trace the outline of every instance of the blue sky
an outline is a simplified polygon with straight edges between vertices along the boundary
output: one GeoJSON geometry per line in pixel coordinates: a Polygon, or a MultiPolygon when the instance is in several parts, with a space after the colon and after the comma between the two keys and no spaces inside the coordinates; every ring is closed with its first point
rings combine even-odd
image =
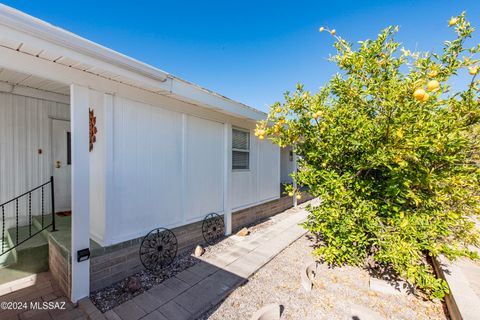
{"type": "MultiPolygon", "coordinates": [[[[329,54],[333,54],[332,39],[326,34],[317,32],[320,26],[328,26],[337,30],[339,35],[351,41],[356,41],[374,37],[381,29],[394,24],[402,27],[397,38],[408,49],[432,50],[440,48],[443,41],[454,36],[447,26],[449,17],[465,10],[474,26],[480,29],[480,0],[382,1],[262,1],[128,1],[36,1],[28,0],[23,1],[4,1],[4,3],[108,47],[157,67],[163,70],[244,103],[265,111],[271,103],[282,99],[284,90],[293,90],[297,82],[304,83],[307,89],[315,90],[327,82],[336,71],[335,65],[327,61],[329,54]]],[[[474,42],[479,43],[480,34],[476,34],[474,42]]]]}

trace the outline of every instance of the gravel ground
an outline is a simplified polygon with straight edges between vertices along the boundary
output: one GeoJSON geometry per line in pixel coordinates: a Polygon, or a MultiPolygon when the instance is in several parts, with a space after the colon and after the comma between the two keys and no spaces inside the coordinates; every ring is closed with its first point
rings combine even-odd
{"type": "Polygon", "coordinates": [[[316,284],[310,293],[305,292],[300,283],[300,271],[308,261],[312,261],[311,252],[312,241],[306,236],[301,238],[286,249],[255,274],[246,284],[236,290],[220,305],[201,318],[203,320],[209,319],[216,320],[250,319],[253,313],[263,306],[272,303],[284,305],[283,319],[300,319],[304,320],[313,319],[351,319],[351,308],[366,308],[380,315],[386,319],[449,319],[445,314],[443,303],[426,301],[413,295],[399,294],[392,295],[379,293],[369,289],[369,275],[367,271],[356,267],[344,267],[330,268],[322,265],[317,273],[316,284]]]}
{"type": "MultiPolygon", "coordinates": [[[[193,255],[196,246],[192,246],[181,251],[172,265],[166,268],[160,273],[151,272],[147,270],[143,270],[112,285],[92,293],[89,297],[93,303],[101,312],[105,312],[129,300],[169,278],[197,264],[200,260],[193,255]],[[140,289],[134,293],[129,292],[128,287],[128,282],[133,277],[140,280],[140,289]]],[[[202,260],[213,256],[223,251],[236,242],[235,237],[221,237],[215,244],[205,247],[205,252],[201,257],[202,260]]],[[[248,226],[248,230],[253,234],[272,225],[283,213],[274,217],[248,226]]]]}

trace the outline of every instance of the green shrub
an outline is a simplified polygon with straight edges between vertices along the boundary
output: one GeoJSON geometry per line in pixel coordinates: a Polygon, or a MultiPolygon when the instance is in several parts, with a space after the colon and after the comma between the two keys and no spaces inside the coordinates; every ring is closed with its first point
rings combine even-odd
{"type": "Polygon", "coordinates": [[[316,94],[304,91],[300,84],[294,94],[286,93],[284,102],[272,105],[267,119],[258,124],[256,134],[260,139],[268,138],[280,146],[292,145],[299,158],[299,171],[294,177],[300,185],[308,186],[311,193],[324,201],[321,206],[308,208],[310,215],[304,227],[319,236],[319,246],[314,252],[318,257],[331,264],[348,264],[362,266],[367,261],[374,261],[377,266],[389,267],[433,298],[442,298],[449,291],[446,283],[435,276],[428,257],[442,254],[452,259],[462,256],[477,258],[476,254],[468,250],[469,245],[479,245],[479,236],[472,219],[479,214],[479,188],[480,170],[478,165],[480,143],[478,126],[480,118],[479,82],[476,78],[478,71],[480,44],[468,49],[465,44],[474,30],[462,14],[450,20],[450,27],[455,30],[456,39],[445,42],[442,53],[423,53],[406,51],[393,37],[399,28],[391,27],[383,30],[375,40],[367,40],[354,45],[327,30],[335,39],[336,55],[330,58],[341,70],[316,94]],[[452,90],[451,83],[458,77],[468,77],[469,82],[464,89],[452,90]]]}

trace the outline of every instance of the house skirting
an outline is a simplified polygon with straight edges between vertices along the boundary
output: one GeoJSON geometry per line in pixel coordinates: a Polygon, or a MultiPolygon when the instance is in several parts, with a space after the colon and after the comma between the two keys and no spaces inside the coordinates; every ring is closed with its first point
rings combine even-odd
{"type": "Polygon", "coordinates": [[[64,294],[69,297],[71,293],[71,262],[70,253],[63,247],[50,237],[49,237],[48,241],[49,245],[49,268],[53,279],[56,280],[64,294]]]}
{"type": "MultiPolygon", "coordinates": [[[[103,288],[113,284],[143,269],[139,256],[139,247],[143,237],[110,246],[91,249],[90,272],[90,289],[92,292],[103,288]]],[[[262,220],[291,208],[293,202],[291,197],[281,197],[281,198],[252,207],[233,212],[232,217],[232,229],[236,231],[248,225],[262,220]]],[[[63,248],[55,243],[55,241],[50,241],[50,268],[54,277],[60,283],[60,287],[68,294],[70,291],[71,264],[68,252],[63,248]]],[[[193,223],[172,229],[177,238],[179,251],[196,244],[205,242],[202,235],[202,221],[193,223]]],[[[305,194],[299,203],[307,201],[313,198],[305,194]]]]}

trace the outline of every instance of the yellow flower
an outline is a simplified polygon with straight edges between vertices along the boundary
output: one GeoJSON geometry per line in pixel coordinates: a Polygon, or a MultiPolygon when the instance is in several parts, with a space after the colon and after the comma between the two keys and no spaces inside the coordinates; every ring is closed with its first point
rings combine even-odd
{"type": "Polygon", "coordinates": [[[472,75],[476,75],[478,72],[478,66],[471,66],[473,67],[469,67],[469,74],[472,75]]]}
{"type": "Polygon", "coordinates": [[[331,35],[335,35],[336,34],[336,30],[334,29],[333,29],[330,31],[331,35]]]}
{"type": "Polygon", "coordinates": [[[258,137],[260,140],[264,140],[264,136],[263,135],[259,135],[258,137]]]}
{"type": "Polygon", "coordinates": [[[280,113],[282,110],[282,108],[281,107],[277,107],[275,110],[276,113],[280,113]]]}
{"type": "Polygon", "coordinates": [[[428,91],[429,90],[434,92],[439,90],[440,85],[438,81],[436,80],[430,80],[427,84],[428,91]]]}
{"type": "Polygon", "coordinates": [[[322,32],[326,29],[324,27],[320,27],[319,30],[319,32],[322,32]]]}
{"type": "Polygon", "coordinates": [[[451,27],[457,24],[457,23],[459,19],[456,17],[452,17],[449,21],[449,26],[451,27]]]}

